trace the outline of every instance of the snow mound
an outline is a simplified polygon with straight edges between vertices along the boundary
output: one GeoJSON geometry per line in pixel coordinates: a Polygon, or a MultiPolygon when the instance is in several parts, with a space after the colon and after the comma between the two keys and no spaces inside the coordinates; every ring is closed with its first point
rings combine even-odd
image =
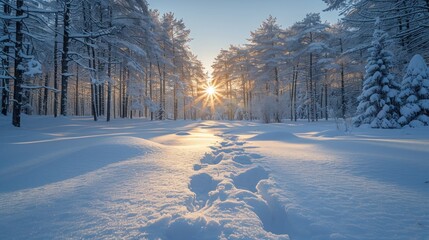
{"type": "Polygon", "coordinates": [[[167,239],[188,240],[213,239],[217,239],[221,232],[221,228],[218,222],[206,218],[197,214],[188,214],[188,215],[178,218],[170,222],[166,231],[167,239]]]}
{"type": "Polygon", "coordinates": [[[186,132],[179,132],[175,134],[178,136],[185,136],[192,135],[190,133],[186,132]]]}
{"type": "MultiPolygon", "coordinates": [[[[152,142],[144,139],[133,137],[110,137],[101,139],[94,141],[83,139],[79,140],[79,144],[75,144],[75,140],[64,140],[49,144],[45,143],[36,143],[24,142],[28,147],[28,151],[32,153],[34,157],[29,159],[24,153],[14,157],[13,164],[7,165],[0,164],[0,182],[7,182],[8,184],[0,185],[0,192],[8,192],[37,187],[73,178],[99,169],[118,162],[129,160],[136,157],[141,156],[160,148],[158,144],[152,142]]],[[[11,146],[11,148],[18,147],[20,143],[11,146]]]]}
{"type": "Polygon", "coordinates": [[[255,141],[294,141],[292,142],[297,141],[301,139],[294,134],[289,132],[283,131],[277,131],[275,132],[267,132],[258,134],[255,136],[248,139],[248,140],[255,141]]]}

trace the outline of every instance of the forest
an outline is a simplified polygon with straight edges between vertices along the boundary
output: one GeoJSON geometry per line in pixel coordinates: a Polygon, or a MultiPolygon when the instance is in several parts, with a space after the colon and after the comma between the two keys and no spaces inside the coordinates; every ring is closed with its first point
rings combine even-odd
{"type": "Polygon", "coordinates": [[[0,87],[1,97],[0,132],[0,239],[69,239],[266,240],[384,240],[429,239],[429,108],[429,0],[306,0],[302,1],[262,0],[0,0],[0,87]],[[341,19],[332,23],[321,20],[328,13],[339,13],[341,19]],[[281,26],[288,19],[273,15],[280,10],[291,17],[288,26],[281,26]],[[228,34],[231,29],[243,30],[240,35],[228,34]]]}
{"type": "Polygon", "coordinates": [[[95,121],[101,119],[144,117],[151,120],[184,119],[259,120],[265,123],[304,119],[311,121],[334,118],[348,120],[357,126],[366,125],[376,128],[395,128],[429,125],[429,76],[425,59],[429,58],[429,0],[324,0],[328,6],[324,11],[339,10],[342,18],[336,23],[322,22],[319,13],[308,13],[304,19],[284,28],[279,24],[274,16],[270,16],[255,30],[251,32],[248,41],[221,51],[215,60],[211,78],[190,48],[190,31],[182,19],[177,19],[173,13],[160,14],[143,0],[124,1],[120,0],[53,0],[2,0],[0,47],[1,111],[3,115],[11,115],[13,126],[21,126],[21,114],[63,116],[93,116],[95,121]]]}

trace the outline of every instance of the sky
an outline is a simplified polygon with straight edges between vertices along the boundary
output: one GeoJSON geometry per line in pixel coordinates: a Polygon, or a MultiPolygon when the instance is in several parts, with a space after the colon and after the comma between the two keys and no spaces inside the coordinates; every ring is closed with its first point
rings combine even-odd
{"type": "Polygon", "coordinates": [[[316,12],[320,12],[323,21],[327,21],[333,23],[337,22],[339,18],[337,12],[322,12],[326,8],[326,4],[321,0],[148,0],[151,9],[158,9],[161,14],[168,12],[173,12],[177,19],[183,19],[185,24],[191,31],[191,38],[193,39],[190,45],[192,52],[197,55],[202,62],[207,71],[211,73],[211,65],[221,49],[228,49],[230,45],[245,44],[250,36],[250,32],[256,30],[261,24],[266,19],[271,15],[277,18],[279,24],[283,27],[288,27],[301,20],[305,17],[307,13],[316,12]]]}

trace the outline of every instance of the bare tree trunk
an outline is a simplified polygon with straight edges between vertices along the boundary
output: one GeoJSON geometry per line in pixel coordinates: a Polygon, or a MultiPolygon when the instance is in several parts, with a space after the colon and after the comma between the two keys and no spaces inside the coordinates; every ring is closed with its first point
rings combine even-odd
{"type": "Polygon", "coordinates": [[[45,76],[45,80],[44,85],[45,86],[43,100],[43,114],[46,115],[48,114],[48,98],[49,90],[48,92],[49,82],[49,76],[48,72],[45,76]]]}
{"type": "Polygon", "coordinates": [[[328,85],[329,84],[325,83],[324,92],[325,90],[325,100],[324,98],[325,102],[325,118],[327,121],[329,117],[328,114],[328,85]]]}
{"type": "Polygon", "coordinates": [[[293,99],[294,101],[294,90],[295,84],[294,86],[295,76],[295,67],[294,65],[292,72],[292,81],[291,85],[290,102],[290,111],[291,121],[293,121],[293,117],[294,107],[293,109],[294,104],[293,99]]]}
{"type": "Polygon", "coordinates": [[[177,120],[178,111],[178,107],[177,90],[177,83],[176,79],[174,83],[173,96],[173,116],[174,120],[177,120]]]}
{"type": "Polygon", "coordinates": [[[186,111],[186,97],[184,93],[183,98],[183,108],[184,120],[187,120],[186,111]]]}
{"type": "MultiPolygon", "coordinates": [[[[313,94],[314,89],[313,80],[314,82],[313,75],[313,53],[310,53],[309,60],[310,61],[309,68],[309,92],[308,94],[310,95],[309,100],[310,100],[309,104],[310,116],[311,121],[313,121],[315,120],[314,105],[314,92],[313,94]]],[[[314,33],[310,32],[310,43],[314,42],[313,41],[313,34],[314,33]]]]}
{"type": "Polygon", "coordinates": [[[309,97],[309,106],[310,114],[309,119],[311,119],[311,121],[314,121],[314,112],[313,103],[314,101],[313,96],[314,98],[313,91],[313,55],[314,54],[310,53],[310,58],[309,75],[309,93],[308,91],[309,97]]]}
{"type": "Polygon", "coordinates": [[[61,62],[62,68],[61,87],[62,85],[61,94],[61,115],[66,116],[67,116],[67,107],[68,93],[67,89],[68,87],[69,69],[68,71],[69,58],[68,53],[69,55],[69,39],[70,21],[70,16],[71,0],[66,0],[64,6],[64,16],[63,25],[64,29],[63,34],[63,41],[62,58],[61,62]]]}
{"type": "MultiPolygon", "coordinates": [[[[149,96],[152,104],[153,100],[153,87],[152,70],[152,61],[150,61],[149,70],[150,71],[149,74],[149,96]]],[[[150,113],[150,118],[152,122],[154,120],[154,116],[152,107],[151,106],[150,113]]]]}
{"type": "Polygon", "coordinates": [[[21,66],[23,62],[23,59],[21,55],[21,51],[23,50],[23,39],[22,24],[23,8],[22,10],[23,4],[23,0],[16,0],[16,15],[17,19],[16,24],[15,53],[14,72],[14,94],[13,111],[12,124],[16,127],[20,127],[21,121],[21,114],[22,100],[23,90],[21,85],[23,84],[23,69],[21,66]]]}
{"type": "MultiPolygon", "coordinates": [[[[90,70],[90,74],[91,96],[91,113],[93,116],[94,121],[98,121],[98,116],[99,110],[98,112],[97,95],[97,90],[96,83],[93,81],[96,79],[95,72],[96,64],[94,47],[89,44],[88,42],[89,42],[88,38],[85,38],[86,47],[88,58],[88,69],[90,70]]],[[[82,2],[83,19],[84,21],[85,26],[84,27],[86,32],[91,32],[92,29],[91,29],[89,16],[91,11],[90,6],[87,6],[87,2],[82,2]]]]}
{"type": "MultiPolygon", "coordinates": [[[[9,106],[9,97],[10,93],[9,84],[9,76],[10,78],[9,69],[9,55],[8,57],[9,52],[9,48],[8,44],[4,44],[3,51],[5,55],[3,59],[2,60],[3,74],[2,85],[3,85],[2,92],[2,108],[1,113],[5,116],[7,116],[7,114],[9,106]]],[[[3,11],[5,16],[6,15],[7,16],[11,14],[11,7],[9,4],[9,0],[5,0],[4,2],[4,6],[3,11]]],[[[8,29],[10,24],[10,20],[2,20],[4,21],[3,32],[4,35],[9,35],[9,31],[8,29]]],[[[7,41],[10,42],[10,39],[7,41]]]]}
{"type": "MultiPolygon", "coordinates": [[[[109,42],[107,49],[108,53],[107,58],[107,104],[106,122],[110,122],[110,117],[111,113],[110,113],[112,106],[112,46],[109,42]]],[[[113,7],[109,6],[109,28],[113,27],[112,26],[112,8],[113,7]]]]}
{"type": "MultiPolygon", "coordinates": [[[[344,64],[342,60],[341,63],[341,108],[342,118],[345,119],[346,112],[346,108],[345,91],[345,87],[344,70],[344,64]]],[[[340,39],[340,45],[341,55],[343,52],[343,42],[341,37],[340,39]]]]}
{"type": "Polygon", "coordinates": [[[123,78],[122,81],[122,110],[123,110],[122,114],[122,118],[126,118],[128,115],[128,94],[126,94],[126,82],[129,76],[129,70],[126,69],[126,67],[124,67],[122,77],[123,78]]]}
{"type": "Polygon", "coordinates": [[[275,122],[279,123],[281,122],[280,109],[279,96],[280,98],[280,84],[279,79],[278,68],[276,67],[274,68],[275,74],[275,84],[276,106],[275,118],[275,122]]]}
{"type": "Polygon", "coordinates": [[[75,115],[78,116],[79,114],[79,64],[76,64],[76,78],[75,95],[75,115]]]}
{"type": "MultiPolygon", "coordinates": [[[[107,112],[106,121],[109,122],[111,117],[111,113],[112,91],[112,87],[111,70],[112,66],[111,62],[112,62],[111,44],[109,42],[108,49],[108,67],[107,71],[108,81],[107,103],[107,112]]],[[[112,12],[111,7],[109,10],[110,16],[111,18],[112,12]]],[[[111,21],[110,22],[111,24],[111,21]]]]}
{"type": "MultiPolygon", "coordinates": [[[[54,89],[56,90],[54,93],[54,105],[53,107],[54,117],[57,117],[58,115],[58,92],[59,88],[58,79],[58,13],[55,13],[55,24],[54,43],[54,51],[53,49],[54,55],[54,60],[53,58],[54,64],[54,80],[53,78],[54,84],[54,89]]],[[[58,0],[57,0],[57,4],[58,2],[58,0]]]]}
{"type": "MultiPolygon", "coordinates": [[[[246,118],[247,116],[248,111],[247,106],[248,108],[246,98],[246,84],[244,74],[241,74],[241,79],[242,91],[241,95],[242,93],[243,104],[244,114],[243,118],[246,118]]],[[[242,68],[241,71],[243,71],[242,68]]]]}
{"type": "Polygon", "coordinates": [[[294,88],[293,97],[294,97],[293,99],[294,119],[295,123],[297,120],[297,86],[298,74],[298,70],[299,64],[297,64],[296,69],[294,80],[294,86],[293,90],[294,88]]]}
{"type": "Polygon", "coordinates": [[[122,64],[120,65],[119,82],[119,117],[122,118],[123,118],[123,107],[122,100],[123,102],[122,90],[123,84],[122,84],[124,76],[123,67],[122,69],[122,64]]]}
{"type": "Polygon", "coordinates": [[[149,72],[148,67],[146,67],[145,74],[145,89],[144,106],[144,116],[147,120],[148,116],[148,107],[146,101],[147,103],[149,88],[148,90],[149,86],[148,87],[149,83],[149,72]]]}
{"type": "MultiPolygon", "coordinates": [[[[43,93],[44,88],[40,87],[38,90],[37,97],[37,113],[39,116],[43,114],[42,113],[43,105],[42,107],[43,101],[43,93]]],[[[38,84],[41,86],[43,86],[43,80],[40,76],[38,83],[39,82],[38,84]]]]}

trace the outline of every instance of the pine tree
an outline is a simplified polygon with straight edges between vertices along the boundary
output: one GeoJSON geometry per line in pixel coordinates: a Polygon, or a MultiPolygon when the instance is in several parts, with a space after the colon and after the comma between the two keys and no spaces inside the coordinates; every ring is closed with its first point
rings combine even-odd
{"type": "MultiPolygon", "coordinates": [[[[363,85],[363,90],[361,94],[358,98],[359,104],[357,110],[357,116],[352,120],[357,127],[363,124],[370,124],[371,127],[376,128],[397,128],[400,126],[397,121],[399,117],[398,105],[396,100],[399,90],[399,86],[395,81],[393,74],[391,73],[393,54],[388,50],[386,48],[389,43],[388,36],[385,32],[378,27],[376,27],[373,36],[372,47],[368,50],[370,55],[367,62],[365,79],[363,85]]],[[[375,26],[380,26],[378,20],[375,26]]]]}
{"type": "Polygon", "coordinates": [[[400,125],[407,125],[411,127],[423,126],[424,125],[429,125],[429,71],[425,61],[421,55],[417,54],[412,59],[409,64],[401,86],[401,91],[399,95],[402,103],[402,106],[400,110],[401,114],[399,121],[400,125]]]}
{"type": "Polygon", "coordinates": [[[257,83],[261,89],[265,88],[264,95],[269,97],[261,102],[264,102],[270,106],[261,106],[262,110],[261,115],[266,123],[272,121],[277,122],[281,122],[282,114],[280,103],[281,78],[281,67],[285,62],[285,56],[286,48],[283,31],[275,18],[271,16],[265,20],[257,30],[251,33],[250,45],[250,49],[253,65],[258,69],[255,75],[257,83]],[[275,102],[271,104],[270,100],[274,100],[275,102]]]}

